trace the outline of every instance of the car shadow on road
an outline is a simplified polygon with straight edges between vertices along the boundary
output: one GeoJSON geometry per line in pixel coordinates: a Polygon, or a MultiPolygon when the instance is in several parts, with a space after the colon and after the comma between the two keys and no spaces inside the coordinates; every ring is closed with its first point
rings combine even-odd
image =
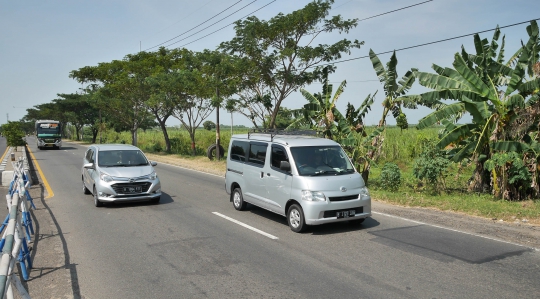
{"type": "MultiPolygon", "coordinates": [[[[319,225],[308,226],[308,227],[303,234],[323,235],[344,233],[354,231],[358,231],[375,227],[381,225],[378,221],[370,217],[361,224],[346,221],[335,223],[330,223],[319,225]]],[[[288,229],[288,225],[286,217],[279,215],[259,207],[249,204],[248,203],[246,211],[259,216],[283,225],[284,227],[288,229]]]]}

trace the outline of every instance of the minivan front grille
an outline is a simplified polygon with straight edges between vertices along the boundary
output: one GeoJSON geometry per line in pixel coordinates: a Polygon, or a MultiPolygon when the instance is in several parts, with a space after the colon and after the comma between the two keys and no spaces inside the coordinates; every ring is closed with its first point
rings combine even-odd
{"type": "Polygon", "coordinates": [[[344,201],[357,199],[359,198],[359,194],[356,194],[352,195],[336,197],[329,197],[329,200],[332,202],[344,201]]]}
{"type": "Polygon", "coordinates": [[[363,207],[358,207],[356,208],[347,209],[339,210],[324,211],[323,219],[324,218],[336,217],[336,213],[342,211],[346,211],[355,210],[355,214],[363,213],[363,207]]]}
{"type": "Polygon", "coordinates": [[[141,192],[139,193],[143,193],[148,191],[152,183],[148,182],[134,182],[132,183],[118,183],[111,185],[114,191],[118,194],[124,194],[124,188],[131,188],[129,187],[135,188],[140,186],[141,188],[141,192]]]}

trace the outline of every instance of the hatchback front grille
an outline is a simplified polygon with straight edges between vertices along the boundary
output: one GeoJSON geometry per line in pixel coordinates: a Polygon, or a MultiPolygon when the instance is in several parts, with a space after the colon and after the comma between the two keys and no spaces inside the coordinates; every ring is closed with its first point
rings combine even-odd
{"type": "Polygon", "coordinates": [[[344,196],[336,197],[329,197],[329,200],[332,202],[344,201],[358,199],[359,197],[359,195],[357,194],[353,195],[344,196]]]}
{"type": "Polygon", "coordinates": [[[124,188],[134,187],[141,187],[141,193],[144,193],[148,191],[152,183],[148,182],[134,182],[132,183],[118,183],[111,185],[114,191],[118,194],[123,194],[124,192],[123,193],[124,188]]]}

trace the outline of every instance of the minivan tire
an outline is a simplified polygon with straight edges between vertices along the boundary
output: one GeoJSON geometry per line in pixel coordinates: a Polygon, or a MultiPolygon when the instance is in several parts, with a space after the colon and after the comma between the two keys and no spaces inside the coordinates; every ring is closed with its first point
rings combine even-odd
{"type": "Polygon", "coordinates": [[[304,214],[302,209],[298,204],[294,204],[289,207],[287,214],[287,221],[290,228],[293,232],[299,233],[305,230],[307,226],[305,223],[304,214]]]}
{"type": "Polygon", "coordinates": [[[233,205],[236,210],[241,211],[246,209],[247,204],[243,199],[241,188],[235,188],[233,191],[232,196],[231,194],[232,198],[233,205]]]}

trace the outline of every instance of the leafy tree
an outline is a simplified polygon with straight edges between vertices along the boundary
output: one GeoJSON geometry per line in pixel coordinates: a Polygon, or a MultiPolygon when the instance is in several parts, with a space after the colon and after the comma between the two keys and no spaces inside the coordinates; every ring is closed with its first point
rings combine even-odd
{"type": "MultiPolygon", "coordinates": [[[[241,58],[245,58],[245,69],[241,85],[243,90],[251,90],[251,96],[241,97],[239,101],[261,101],[267,94],[270,98],[272,110],[269,127],[275,127],[275,122],[282,103],[288,95],[305,85],[319,80],[323,77],[322,66],[316,66],[324,62],[330,62],[341,58],[343,53],[348,53],[355,48],[360,48],[363,42],[344,39],[330,45],[320,44],[316,46],[312,45],[313,41],[322,33],[330,33],[336,31],[340,33],[346,33],[357,25],[358,19],[344,20],[339,16],[327,18],[334,0],[317,0],[308,4],[303,8],[286,15],[281,13],[267,21],[261,20],[253,16],[235,23],[236,36],[230,41],[222,43],[219,48],[231,54],[236,54],[241,58]]],[[[328,66],[329,72],[333,72],[336,66],[328,66]]],[[[241,107],[249,107],[249,103],[244,103],[241,107]]]]}
{"type": "Polygon", "coordinates": [[[21,124],[18,122],[7,121],[9,123],[2,125],[2,134],[6,137],[8,146],[24,146],[27,142],[23,139],[25,135],[23,129],[22,131],[21,124]]]}
{"type": "Polygon", "coordinates": [[[214,122],[207,120],[209,121],[205,121],[203,124],[204,129],[208,130],[209,131],[216,128],[216,126],[214,122]]]}
{"type": "MultiPolygon", "coordinates": [[[[504,64],[504,36],[501,48],[497,53],[500,30],[497,28],[490,43],[487,39],[480,39],[478,34],[474,36],[476,55],[467,54],[464,48],[454,56],[453,68],[443,68],[433,64],[436,74],[421,72],[414,72],[420,84],[433,90],[417,96],[425,103],[438,103],[442,100],[452,100],[456,103],[442,105],[438,109],[422,119],[416,127],[420,129],[442,122],[445,128],[441,138],[437,145],[441,149],[449,146],[453,148],[450,152],[452,160],[457,162],[466,159],[473,161],[476,167],[469,190],[481,192],[492,189],[497,182],[492,179],[491,174],[485,167],[484,162],[492,158],[494,150],[507,151],[518,143],[530,141],[530,133],[537,131],[540,115],[539,100],[540,80],[534,72],[540,49],[538,25],[534,21],[526,28],[530,39],[504,64]],[[472,115],[472,121],[463,124],[455,123],[465,113],[472,115]]],[[[532,162],[535,169],[538,164],[537,160],[532,162]]],[[[537,187],[538,178],[534,178],[537,187]]],[[[508,190],[504,190],[498,194],[503,194],[508,190]]]]}
{"type": "Polygon", "coordinates": [[[149,113],[146,108],[145,103],[149,100],[152,90],[146,80],[155,70],[155,63],[151,58],[152,54],[145,52],[138,52],[140,53],[126,55],[123,60],[114,60],[109,63],[99,63],[98,66],[88,66],[71,72],[70,77],[75,79],[80,83],[92,83],[101,85],[99,90],[106,102],[104,103],[110,112],[115,112],[115,120],[129,128],[132,138],[132,144],[137,146],[137,131],[144,120],[148,118],[149,113]]]}

